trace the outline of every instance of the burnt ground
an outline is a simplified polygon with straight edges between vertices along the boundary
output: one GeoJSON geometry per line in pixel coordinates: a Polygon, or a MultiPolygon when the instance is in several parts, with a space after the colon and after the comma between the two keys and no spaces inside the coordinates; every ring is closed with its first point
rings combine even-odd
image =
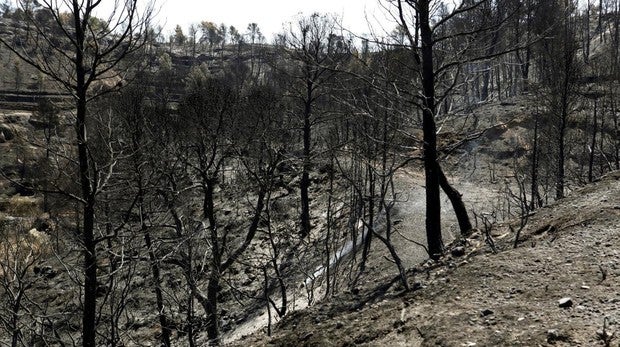
{"type": "Polygon", "coordinates": [[[230,345],[271,345],[344,346],[348,345],[407,346],[524,346],[551,345],[582,346],[618,344],[614,331],[618,330],[620,293],[617,282],[620,239],[620,172],[612,173],[583,189],[571,184],[569,197],[530,214],[525,228],[521,232],[519,246],[514,250],[514,240],[520,223],[518,202],[511,198],[519,191],[514,182],[521,173],[514,163],[526,161],[531,145],[529,135],[531,115],[537,109],[528,98],[484,105],[445,131],[444,139],[450,140],[450,135],[472,134],[471,139],[445,155],[443,165],[453,184],[461,193],[479,231],[466,240],[459,240],[456,224],[447,199],[442,201],[442,220],[445,243],[455,241],[450,247],[463,246],[465,255],[457,257],[449,255],[437,263],[429,262],[423,248],[407,240],[425,243],[422,171],[414,166],[397,172],[395,182],[402,201],[398,203],[394,243],[409,273],[409,283],[416,291],[404,293],[395,279],[396,270],[386,257],[386,249],[377,241],[370,256],[368,271],[355,289],[288,316],[274,328],[272,337],[265,337],[265,329],[230,345]],[[485,238],[486,230],[483,219],[493,225],[490,230],[498,254],[493,252],[485,238]],[[570,307],[560,307],[559,300],[570,298],[570,307]]]}
{"type": "Polygon", "coordinates": [[[458,258],[450,255],[435,263],[428,262],[411,270],[410,282],[418,289],[405,293],[395,284],[390,286],[391,276],[381,278],[375,286],[356,294],[347,293],[300,312],[293,313],[275,328],[272,338],[259,334],[238,341],[236,345],[253,346],[343,346],[358,345],[381,346],[580,346],[617,345],[620,340],[614,333],[619,329],[620,305],[620,172],[614,172],[594,183],[572,192],[567,198],[535,212],[522,232],[518,248],[513,248],[516,220],[511,231],[510,223],[498,224],[491,231],[498,253],[493,254],[480,231],[462,243],[466,253],[458,258]]]}
{"type": "MultiPolygon", "coordinates": [[[[554,205],[539,210],[530,217],[517,249],[512,248],[519,219],[510,219],[516,212],[506,213],[510,201],[507,192],[516,173],[512,165],[514,161],[524,159],[528,149],[528,117],[532,108],[527,99],[509,103],[492,103],[475,110],[441,135],[449,147],[464,134],[479,134],[446,155],[442,164],[451,181],[464,195],[465,202],[480,231],[467,240],[458,240],[458,231],[447,199],[442,202],[444,240],[464,248],[464,256],[447,256],[437,263],[424,262],[427,256],[423,248],[410,240],[424,244],[424,192],[422,171],[419,166],[411,165],[398,172],[395,181],[399,196],[393,239],[396,248],[409,272],[409,282],[416,290],[404,293],[395,279],[396,267],[385,257],[388,253],[380,242],[374,242],[366,270],[356,287],[289,315],[275,327],[272,339],[264,336],[265,321],[255,317],[257,313],[243,317],[249,328],[243,330],[238,323],[223,338],[232,345],[397,345],[487,346],[510,345],[604,345],[605,338],[617,344],[619,340],[611,337],[617,326],[620,291],[617,284],[620,223],[620,173],[614,173],[587,187],[575,190],[565,199],[554,205]],[[484,227],[480,221],[482,217],[496,223],[491,231],[498,251],[495,255],[484,240],[484,227]],[[571,297],[572,306],[561,309],[557,300],[571,297]]],[[[29,114],[12,112],[2,115],[2,131],[16,137],[0,145],[2,166],[17,175],[35,164],[20,159],[33,156],[23,151],[37,152],[37,148],[19,145],[19,139],[30,131],[29,114]]],[[[141,305],[132,309],[136,313],[133,345],[153,345],[156,318],[149,292],[141,290],[148,285],[146,270],[131,283],[141,305]]],[[[15,191],[5,181],[0,186],[1,219],[18,219],[29,225],[34,225],[41,197],[15,191]]],[[[65,307],[76,300],[66,269],[50,263],[60,274],[51,281],[37,281],[35,296],[53,295],[52,306],[65,307]]],[[[303,288],[290,295],[299,297],[298,309],[305,307],[302,299],[303,288]]],[[[230,311],[245,316],[234,304],[230,311]]],[[[317,199],[315,210],[323,208],[324,203],[317,199]]],[[[179,337],[177,343],[182,346],[186,341],[179,337]]]]}

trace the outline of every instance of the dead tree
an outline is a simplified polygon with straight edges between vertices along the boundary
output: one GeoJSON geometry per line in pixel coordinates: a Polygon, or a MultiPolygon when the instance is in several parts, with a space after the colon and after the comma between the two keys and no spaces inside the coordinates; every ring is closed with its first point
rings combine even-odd
{"type": "Polygon", "coordinates": [[[301,205],[300,222],[300,236],[304,239],[311,231],[311,219],[309,203],[310,173],[313,163],[314,132],[325,111],[321,105],[329,90],[329,84],[336,74],[335,66],[348,57],[348,47],[340,35],[336,33],[337,24],[335,20],[315,13],[308,17],[300,19],[292,29],[282,36],[284,44],[281,52],[293,62],[292,68],[284,68],[279,71],[290,81],[289,96],[294,106],[293,112],[299,115],[302,141],[302,165],[300,185],[300,201],[301,205]]]}
{"type": "MultiPolygon", "coordinates": [[[[428,248],[431,257],[436,257],[443,252],[443,240],[441,232],[440,190],[442,178],[441,168],[438,162],[436,118],[438,114],[439,105],[447,98],[457,85],[462,66],[466,63],[487,60],[506,53],[510,50],[497,50],[492,46],[496,39],[484,39],[495,35],[506,22],[507,14],[499,14],[492,22],[482,16],[478,17],[480,8],[492,5],[488,0],[458,3],[452,11],[444,13],[438,20],[432,20],[432,9],[434,2],[429,0],[405,1],[400,0],[390,3],[395,17],[407,40],[406,47],[414,57],[415,65],[411,66],[419,75],[413,85],[422,90],[415,103],[422,113],[422,120],[426,199],[426,229],[428,248]],[[466,26],[451,26],[463,18],[471,19],[466,26]],[[450,47],[459,48],[453,55],[438,52],[450,47]],[[477,42],[491,42],[490,45],[476,46],[477,42]],[[478,19],[475,24],[471,24],[473,19],[478,19]]],[[[467,228],[471,226],[459,194],[451,189],[445,189],[451,199],[461,226],[467,228]]],[[[443,179],[445,188],[447,181],[443,179]]]]}
{"type": "Polygon", "coordinates": [[[575,4],[568,0],[564,1],[552,2],[555,16],[549,19],[545,17],[547,28],[543,30],[551,35],[554,39],[545,39],[539,43],[541,54],[540,74],[544,92],[543,96],[548,115],[555,125],[553,129],[554,142],[552,146],[557,151],[555,155],[555,199],[562,199],[565,194],[565,162],[567,154],[567,146],[566,139],[570,118],[574,112],[577,99],[577,86],[576,82],[581,69],[577,57],[578,45],[575,34],[575,4]]]}
{"type": "MultiPolygon", "coordinates": [[[[73,95],[75,106],[75,117],[76,157],[78,177],[80,188],[79,194],[73,196],[82,206],[82,226],[80,232],[84,265],[82,334],[83,346],[97,346],[97,264],[98,258],[97,245],[99,241],[95,235],[95,209],[99,195],[106,183],[106,177],[101,168],[92,161],[89,155],[90,138],[87,123],[90,101],[105,92],[93,88],[98,83],[111,84],[112,88],[121,81],[127,71],[121,64],[130,56],[138,51],[147,40],[146,29],[151,16],[151,7],[147,6],[146,11],[140,13],[137,0],[118,3],[110,16],[104,20],[108,25],[101,25],[102,21],[97,21],[93,14],[101,8],[101,1],[89,0],[84,1],[62,2],[54,0],[39,1],[41,9],[51,14],[51,22],[42,22],[36,19],[33,13],[25,11],[29,25],[26,34],[26,42],[22,45],[15,45],[13,40],[6,38],[0,38],[1,42],[25,62],[58,83],[73,95]]],[[[19,6],[23,7],[28,5],[28,1],[20,1],[19,6]]]]}

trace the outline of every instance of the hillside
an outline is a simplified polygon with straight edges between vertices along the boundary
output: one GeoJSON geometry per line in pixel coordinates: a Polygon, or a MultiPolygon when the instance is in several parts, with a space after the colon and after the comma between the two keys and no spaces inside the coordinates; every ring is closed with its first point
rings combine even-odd
{"type": "Polygon", "coordinates": [[[354,345],[395,346],[533,346],[539,345],[576,346],[615,345],[620,311],[620,267],[620,172],[616,171],[585,187],[576,190],[563,200],[537,211],[521,234],[519,246],[513,249],[514,235],[507,224],[498,224],[491,232],[499,253],[494,254],[479,232],[461,243],[465,254],[459,257],[461,249],[456,249],[437,263],[428,262],[411,270],[410,280],[417,290],[405,293],[387,277],[377,281],[375,286],[357,293],[349,292],[310,308],[290,315],[277,325],[271,338],[257,334],[231,345],[246,346],[349,346],[354,345]]]}
{"type": "MultiPolygon", "coordinates": [[[[484,229],[468,239],[455,241],[453,254],[466,253],[459,257],[448,256],[438,263],[428,262],[418,265],[428,257],[423,248],[408,240],[425,243],[424,233],[423,178],[419,165],[414,163],[400,170],[394,177],[399,199],[394,217],[396,229],[393,242],[406,268],[413,292],[403,293],[395,277],[397,268],[386,258],[387,252],[381,242],[374,242],[367,264],[367,271],[361,275],[357,285],[302,311],[308,304],[303,302],[307,288],[295,287],[304,280],[291,276],[289,295],[295,301],[290,304],[291,313],[274,329],[274,337],[266,340],[264,334],[268,321],[260,299],[237,302],[232,296],[223,302],[228,312],[223,341],[232,341],[250,333],[256,334],[231,344],[322,345],[368,344],[373,345],[434,345],[457,346],[534,345],[562,339],[568,345],[590,345],[595,341],[606,317],[614,318],[620,299],[612,296],[615,292],[618,232],[620,228],[619,173],[610,174],[592,185],[573,191],[569,197],[552,206],[538,210],[530,216],[527,227],[523,230],[519,247],[512,250],[514,235],[509,224],[496,224],[491,231],[499,253],[494,255],[484,239],[484,229]],[[558,299],[571,296],[574,306],[565,310],[558,307],[558,299]]],[[[514,173],[513,158],[504,154],[527,145],[526,137],[531,103],[528,98],[518,98],[508,102],[483,105],[473,112],[478,115],[475,125],[458,125],[444,131],[440,137],[448,142],[453,129],[466,128],[469,133],[483,133],[453,152],[444,162],[472,214],[489,218],[507,203],[506,184],[514,173]]],[[[7,112],[2,118],[2,129],[16,137],[0,145],[4,151],[3,170],[19,176],[19,160],[30,157],[26,166],[34,166],[36,150],[26,145],[24,138],[42,136],[29,112],[7,112]],[[26,156],[25,149],[35,152],[26,156]]],[[[33,228],[40,230],[41,196],[18,191],[16,186],[4,180],[0,196],[2,220],[13,225],[24,224],[24,231],[33,228]]],[[[53,280],[36,280],[34,297],[49,298],[50,308],[58,309],[72,302],[69,289],[71,283],[63,266],[50,259],[41,263],[55,273],[53,280]]],[[[141,306],[135,308],[134,334],[152,339],[153,303],[148,291],[141,290],[134,293],[141,306]]],[[[260,281],[254,281],[260,274],[241,267],[240,275],[232,278],[246,291],[260,292],[260,281]]],[[[449,242],[457,237],[456,224],[448,202],[445,197],[442,202],[445,237],[449,242]]],[[[137,288],[145,286],[146,269],[138,267],[133,285],[137,288]]],[[[326,201],[318,199],[314,202],[317,210],[326,210],[326,201]]],[[[518,229],[519,219],[511,220],[512,230],[518,229]]],[[[317,182],[325,181],[324,174],[315,173],[317,182]]],[[[615,327],[615,321],[611,318],[607,323],[611,332],[615,327]]],[[[312,249],[311,244],[299,251],[304,255],[312,249]]],[[[316,298],[321,295],[321,281],[319,277],[316,298]]],[[[268,246],[258,243],[252,249],[263,249],[268,246]]],[[[305,262],[311,270],[316,265],[305,262]]],[[[322,216],[317,216],[316,222],[320,224],[322,216]]],[[[295,210],[283,209],[291,215],[295,210]]],[[[233,213],[231,219],[242,218],[233,213]]]]}
{"type": "Polygon", "coordinates": [[[620,223],[620,110],[618,106],[620,21],[601,16],[612,9],[599,8],[598,24],[587,14],[558,1],[527,5],[506,19],[502,6],[453,8],[435,18],[427,0],[387,2],[408,7],[409,19],[398,6],[397,27],[383,42],[344,36],[337,19],[317,13],[301,19],[273,43],[264,43],[252,24],[247,34],[206,21],[192,28],[191,41],[178,29],[168,41],[149,26],[149,12],[137,18],[137,1],[120,2],[108,21],[93,17],[100,2],[76,2],[68,14],[46,2],[3,14],[0,30],[5,66],[0,69],[0,346],[204,346],[208,345],[345,346],[460,346],[617,345],[620,223]]]}

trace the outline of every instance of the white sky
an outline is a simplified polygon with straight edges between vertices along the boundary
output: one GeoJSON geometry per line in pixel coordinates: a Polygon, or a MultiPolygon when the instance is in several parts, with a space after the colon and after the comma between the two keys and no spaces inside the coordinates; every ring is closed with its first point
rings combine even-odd
{"type": "MultiPolygon", "coordinates": [[[[164,26],[164,33],[167,38],[178,23],[187,35],[187,29],[192,22],[198,24],[202,21],[210,21],[218,24],[223,23],[228,26],[233,25],[242,33],[246,32],[247,25],[252,22],[256,22],[269,43],[275,34],[283,31],[283,23],[291,22],[298,13],[309,15],[314,12],[334,14],[341,18],[344,27],[357,34],[370,33],[366,19],[367,17],[373,22],[380,21],[386,23],[385,16],[378,4],[379,0],[156,0],[156,7],[160,8],[156,21],[160,25],[164,26]]],[[[381,32],[381,28],[374,24],[375,30],[381,32]]],[[[391,30],[393,25],[387,23],[387,29],[391,30]]]]}

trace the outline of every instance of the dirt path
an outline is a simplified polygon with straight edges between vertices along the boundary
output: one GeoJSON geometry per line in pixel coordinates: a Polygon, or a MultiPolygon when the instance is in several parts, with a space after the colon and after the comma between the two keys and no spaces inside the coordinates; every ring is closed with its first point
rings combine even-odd
{"type": "MultiPolygon", "coordinates": [[[[400,193],[396,208],[398,212],[396,217],[399,221],[401,233],[404,237],[396,235],[396,241],[400,244],[399,251],[403,253],[403,260],[406,265],[416,264],[427,258],[427,254],[424,249],[405,239],[412,240],[424,244],[426,240],[423,228],[418,227],[424,223],[424,191],[419,181],[420,176],[404,171],[396,176],[396,184],[400,193]]],[[[222,340],[225,344],[233,342],[245,336],[266,328],[271,320],[266,307],[256,312],[254,317],[237,326],[234,330],[224,335],[222,340]]],[[[321,277],[326,270],[324,266],[320,266],[298,286],[291,286],[288,296],[296,299],[289,309],[290,312],[307,308],[308,302],[304,287],[309,287],[310,282],[321,277]]],[[[355,249],[360,249],[363,243],[365,235],[359,235],[355,242],[351,239],[335,252],[330,263],[331,268],[347,257],[355,249]]],[[[383,263],[384,259],[376,254],[385,254],[379,243],[375,242],[373,249],[374,254],[369,261],[369,266],[372,268],[384,266],[387,270],[390,266],[389,264],[374,264],[378,262],[383,263]]],[[[318,286],[315,290],[314,297],[322,297],[321,292],[322,288],[318,286]]],[[[272,311],[271,323],[275,325],[279,320],[272,311]]],[[[383,225],[375,225],[376,232],[383,233],[383,225]]],[[[449,225],[450,219],[443,223],[449,225]]],[[[275,303],[281,303],[278,299],[275,303]]]]}
{"type": "MultiPolygon", "coordinates": [[[[394,243],[398,252],[401,257],[406,268],[413,267],[428,259],[428,255],[423,247],[409,240],[426,245],[425,220],[425,196],[423,172],[416,171],[412,169],[403,169],[395,175],[396,190],[401,192],[397,206],[398,212],[395,218],[398,222],[395,228],[394,243]]],[[[469,211],[470,218],[474,218],[473,213],[484,213],[488,207],[488,201],[498,198],[500,194],[495,186],[489,185],[482,188],[467,180],[457,181],[453,177],[449,177],[450,182],[463,196],[464,201],[469,211]]],[[[449,199],[441,193],[442,229],[444,243],[448,244],[458,237],[460,233],[456,219],[449,199]]]]}
{"type": "MultiPolygon", "coordinates": [[[[393,219],[397,221],[393,242],[406,268],[411,268],[419,264],[428,258],[426,250],[421,246],[426,244],[426,236],[424,227],[425,209],[425,193],[423,185],[424,179],[423,174],[412,169],[401,169],[395,176],[395,183],[398,194],[397,201],[395,208],[397,212],[393,219]]],[[[266,308],[262,308],[254,317],[237,326],[235,330],[222,336],[224,343],[230,343],[245,336],[266,328],[269,322],[269,315],[266,308]]],[[[397,274],[397,269],[383,256],[388,254],[383,245],[379,241],[375,241],[368,261],[369,277],[376,278],[386,273],[392,273],[397,274]]],[[[458,234],[458,224],[452,210],[449,200],[442,194],[442,226],[445,244],[451,242],[458,234]]],[[[288,294],[290,298],[295,298],[294,305],[290,307],[289,312],[305,309],[308,305],[305,289],[310,281],[321,276],[325,270],[321,265],[314,273],[298,286],[291,286],[292,290],[288,294]]],[[[480,189],[468,182],[458,182],[454,185],[464,194],[466,202],[470,208],[475,207],[474,202],[481,200],[487,201],[491,196],[495,196],[496,192],[489,189],[480,189]]],[[[354,248],[350,240],[337,251],[332,261],[332,266],[349,255],[354,248]]],[[[363,241],[361,235],[356,241],[356,248],[360,249],[363,241]]],[[[322,297],[320,292],[323,288],[317,287],[314,298],[322,297]]],[[[272,325],[279,321],[272,311],[272,325]]],[[[381,226],[375,229],[382,233],[381,226]]]]}

